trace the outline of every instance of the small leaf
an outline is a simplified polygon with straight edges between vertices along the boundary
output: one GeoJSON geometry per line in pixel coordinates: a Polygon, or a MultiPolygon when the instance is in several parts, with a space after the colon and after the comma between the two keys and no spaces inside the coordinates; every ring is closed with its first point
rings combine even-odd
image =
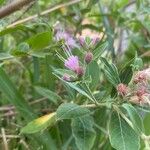
{"type": "Polygon", "coordinates": [[[127,112],[129,116],[129,117],[131,120],[134,127],[135,131],[137,131],[138,134],[139,132],[139,134],[144,131],[144,127],[143,122],[141,118],[136,110],[132,105],[128,104],[123,104],[122,106],[127,112]]]}
{"type": "Polygon", "coordinates": [[[52,102],[55,104],[57,104],[58,101],[61,100],[61,97],[55,93],[51,91],[48,89],[42,87],[36,86],[35,85],[35,90],[41,95],[47,98],[52,102]]]}
{"type": "Polygon", "coordinates": [[[65,103],[67,104],[63,104],[59,106],[59,109],[58,107],[56,114],[57,112],[57,118],[58,120],[65,119],[70,119],[80,117],[88,114],[91,112],[86,108],[85,108],[73,103],[65,103]]]}
{"type": "Polygon", "coordinates": [[[40,49],[44,48],[49,45],[52,39],[52,36],[50,32],[48,30],[47,32],[43,32],[36,35],[35,35],[29,39],[28,38],[27,42],[32,49],[35,50],[42,50],[40,49]]]}
{"type": "Polygon", "coordinates": [[[24,43],[20,43],[17,47],[16,49],[12,50],[11,54],[15,56],[24,56],[28,55],[29,49],[29,45],[27,43],[23,42],[24,43]]]}
{"type": "Polygon", "coordinates": [[[98,43],[96,47],[93,52],[94,58],[94,60],[100,59],[99,58],[102,54],[108,47],[108,42],[100,43],[102,42],[98,43]]]}
{"type": "Polygon", "coordinates": [[[94,121],[92,117],[88,115],[89,116],[85,116],[73,119],[72,122],[71,127],[72,125],[72,131],[74,139],[75,137],[75,142],[77,146],[78,149],[81,150],[91,150],[93,146],[95,140],[96,134],[93,128],[93,125],[94,121]]]}
{"type": "Polygon", "coordinates": [[[131,81],[133,73],[132,68],[131,66],[128,66],[123,70],[122,71],[120,74],[120,77],[121,83],[127,84],[131,81]]]}
{"type": "Polygon", "coordinates": [[[8,53],[0,53],[0,60],[4,60],[13,58],[13,56],[8,53]]]}
{"type": "Polygon", "coordinates": [[[28,123],[27,126],[23,127],[21,131],[21,133],[24,133],[29,134],[38,132],[43,130],[46,129],[46,128],[51,126],[54,125],[55,121],[56,123],[56,113],[50,113],[52,114],[48,114],[32,121],[33,122],[28,123]]]}
{"type": "Polygon", "coordinates": [[[138,135],[136,133],[123,118],[121,118],[119,114],[115,113],[113,113],[111,117],[111,119],[109,127],[109,131],[110,135],[109,135],[111,146],[112,144],[112,147],[118,150],[139,150],[140,144],[140,139],[138,135]]]}
{"type": "Polygon", "coordinates": [[[90,76],[92,80],[90,86],[94,88],[95,87],[96,87],[100,79],[100,70],[98,65],[96,61],[91,62],[89,65],[88,65],[86,69],[86,74],[84,75],[88,77],[89,76],[90,76]]]}
{"type": "Polygon", "coordinates": [[[108,81],[114,86],[116,87],[121,81],[120,80],[118,71],[115,65],[113,64],[109,64],[107,60],[105,58],[101,57],[101,60],[104,64],[104,69],[103,69],[108,81]]]}

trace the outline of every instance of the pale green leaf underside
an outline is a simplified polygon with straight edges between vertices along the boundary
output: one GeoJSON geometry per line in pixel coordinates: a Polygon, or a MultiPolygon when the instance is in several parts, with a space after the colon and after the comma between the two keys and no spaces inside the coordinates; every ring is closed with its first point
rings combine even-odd
{"type": "Polygon", "coordinates": [[[110,125],[109,127],[109,131],[110,135],[109,135],[111,146],[112,144],[112,147],[118,150],[138,150],[140,146],[140,139],[139,137],[135,132],[128,124],[124,119],[122,119],[120,115],[116,113],[113,113],[111,119],[110,125]]]}

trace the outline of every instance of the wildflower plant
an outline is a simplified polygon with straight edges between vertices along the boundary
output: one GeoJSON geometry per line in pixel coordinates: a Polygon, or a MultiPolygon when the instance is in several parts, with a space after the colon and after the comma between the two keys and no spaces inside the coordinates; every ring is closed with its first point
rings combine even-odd
{"type": "Polygon", "coordinates": [[[21,150],[27,149],[40,150],[141,150],[150,150],[150,65],[149,52],[150,46],[149,42],[150,38],[149,0],[139,0],[135,1],[121,0],[110,1],[100,0],[56,0],[40,0],[35,2],[35,0],[18,0],[18,2],[13,1],[10,3],[3,0],[0,0],[0,18],[2,17],[0,21],[0,118],[0,149],[21,150]],[[7,18],[3,18],[4,15],[8,15],[13,11],[19,10],[19,11],[7,18]],[[14,9],[14,5],[22,4],[14,9]],[[3,7],[6,3],[9,6],[3,7]]]}
{"type": "Polygon", "coordinates": [[[136,54],[134,59],[120,71],[118,69],[115,64],[108,61],[105,57],[104,49],[107,49],[107,43],[90,39],[88,36],[89,45],[86,43],[86,39],[80,38],[76,39],[76,42],[81,44],[77,47],[79,48],[70,49],[66,42],[62,45],[61,49],[55,51],[58,58],[62,63],[62,68],[52,67],[53,73],[60,81],[62,85],[66,88],[66,97],[61,97],[67,99],[64,103],[60,104],[54,114],[47,119],[38,124],[36,120],[30,123],[22,129],[22,133],[30,133],[30,128],[33,133],[50,126],[53,128],[56,124],[60,125],[63,120],[63,124],[69,125],[70,135],[74,141],[77,149],[82,150],[90,150],[94,146],[98,149],[96,144],[97,138],[106,138],[110,143],[112,147],[118,150],[127,149],[136,150],[140,148],[140,139],[144,141],[146,149],[148,148],[150,143],[142,138],[147,138],[144,130],[143,119],[143,115],[140,115],[149,107],[150,101],[150,94],[149,83],[150,79],[149,72],[150,72],[149,68],[139,71],[139,64],[137,60],[141,61],[136,54]],[[100,121],[102,116],[106,117],[102,122],[100,121]],[[67,120],[71,120],[69,124],[67,122],[67,120]],[[109,87],[105,87],[105,83],[109,87]]]}

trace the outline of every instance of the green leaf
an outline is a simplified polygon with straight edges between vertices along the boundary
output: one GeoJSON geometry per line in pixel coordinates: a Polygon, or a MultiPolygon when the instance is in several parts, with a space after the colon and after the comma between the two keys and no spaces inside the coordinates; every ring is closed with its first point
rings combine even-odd
{"type": "Polygon", "coordinates": [[[30,31],[32,29],[30,27],[23,25],[18,25],[16,26],[11,28],[7,28],[3,30],[0,32],[0,36],[5,36],[3,35],[9,34],[15,32],[19,30],[20,31],[21,30],[22,31],[26,31],[26,30],[30,31]]]}
{"type": "Polygon", "coordinates": [[[146,135],[150,135],[150,124],[149,126],[150,120],[150,113],[146,113],[144,119],[143,124],[144,122],[144,127],[146,135]]]}
{"type": "Polygon", "coordinates": [[[111,119],[109,127],[109,131],[110,135],[109,135],[111,146],[112,144],[112,147],[118,150],[139,150],[140,144],[140,139],[138,135],[136,133],[123,118],[120,117],[120,115],[114,112],[111,117],[111,119]]]}
{"type": "Polygon", "coordinates": [[[46,129],[46,128],[51,126],[55,124],[56,122],[56,113],[50,113],[52,114],[48,114],[39,118],[34,120],[27,124],[27,126],[23,127],[21,131],[21,133],[24,133],[29,134],[38,132],[43,130],[46,129]]]}
{"type": "Polygon", "coordinates": [[[112,85],[116,87],[121,81],[120,80],[118,71],[115,65],[113,64],[109,64],[107,60],[105,58],[101,57],[101,60],[104,64],[104,69],[103,69],[107,79],[112,85]]]}
{"type": "Polygon", "coordinates": [[[65,103],[67,104],[63,104],[59,106],[56,113],[57,113],[57,118],[58,120],[65,119],[70,119],[80,117],[88,114],[91,112],[86,108],[85,108],[73,103],[65,103]]]}
{"type": "Polygon", "coordinates": [[[0,89],[6,96],[7,97],[11,104],[13,104],[24,118],[29,121],[29,120],[33,119],[35,115],[34,114],[32,110],[25,100],[22,96],[20,92],[19,92],[11,81],[8,76],[2,68],[0,66],[0,89]]]}
{"type": "Polygon", "coordinates": [[[57,104],[60,99],[61,101],[61,97],[55,93],[48,89],[42,87],[36,86],[34,87],[37,92],[41,95],[47,98],[52,102],[55,104],[57,104]]]}
{"type": "Polygon", "coordinates": [[[62,78],[57,75],[57,74],[62,75],[64,74],[62,73],[57,69],[53,70],[57,73],[55,75],[55,73],[53,74],[67,85],[78,92],[83,95],[89,99],[93,102],[94,102],[93,98],[81,87],[78,83],[72,83],[74,82],[70,83],[72,82],[67,82],[62,79],[62,78]]]}
{"type": "Polygon", "coordinates": [[[20,43],[17,47],[16,49],[12,50],[11,54],[15,56],[24,56],[28,55],[29,49],[29,45],[27,43],[23,42],[24,43],[20,43]]]}
{"type": "Polygon", "coordinates": [[[119,76],[120,76],[121,83],[127,84],[131,81],[133,73],[132,68],[133,67],[129,66],[127,67],[123,70],[122,71],[119,76]]]}
{"type": "Polygon", "coordinates": [[[72,133],[75,140],[76,145],[79,150],[91,150],[94,144],[95,139],[96,135],[95,130],[94,132],[93,125],[94,121],[92,117],[88,115],[89,116],[85,116],[73,119],[72,122],[71,127],[72,125],[72,133]]]}
{"type": "Polygon", "coordinates": [[[101,41],[99,45],[98,43],[97,45],[93,52],[94,58],[94,60],[100,59],[99,58],[102,54],[108,47],[108,42],[101,43],[101,41]]]}
{"type": "Polygon", "coordinates": [[[2,5],[3,4],[5,0],[0,0],[0,5],[2,5]]]}
{"type": "Polygon", "coordinates": [[[8,53],[0,53],[0,59],[1,61],[4,60],[13,58],[13,56],[8,53]]]}
{"type": "Polygon", "coordinates": [[[52,39],[52,37],[51,32],[47,31],[45,32],[43,32],[33,36],[31,38],[26,41],[33,50],[42,50],[40,49],[44,48],[49,45],[52,39]]]}
{"type": "MultiPolygon", "coordinates": [[[[0,66],[0,90],[5,94],[8,99],[10,103],[11,104],[15,106],[16,108],[16,109],[23,118],[25,118],[26,121],[31,121],[32,118],[32,120],[37,116],[35,115],[37,114],[33,113],[33,109],[30,108],[32,107],[30,107],[22,96],[20,92],[17,90],[15,86],[11,81],[8,76],[2,68],[0,66]]],[[[40,146],[43,145],[45,149],[46,146],[47,148],[51,146],[55,149],[55,147],[53,139],[51,139],[51,136],[46,133],[41,135],[35,136],[35,140],[41,144],[39,144],[40,146]],[[48,141],[45,141],[45,139],[48,139],[48,141]]]]}
{"type": "Polygon", "coordinates": [[[100,70],[98,65],[96,61],[94,61],[89,64],[88,65],[86,69],[86,74],[84,75],[88,77],[89,76],[90,76],[92,80],[90,85],[92,88],[96,87],[100,79],[100,70]]]}
{"type": "Polygon", "coordinates": [[[126,110],[133,125],[136,132],[140,134],[142,134],[140,133],[144,131],[144,127],[143,122],[137,111],[132,105],[128,104],[123,104],[122,107],[126,110]]]}

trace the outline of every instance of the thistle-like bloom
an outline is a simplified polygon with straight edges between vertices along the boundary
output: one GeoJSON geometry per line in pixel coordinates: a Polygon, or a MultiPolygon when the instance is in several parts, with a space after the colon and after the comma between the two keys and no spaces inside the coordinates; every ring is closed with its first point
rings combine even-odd
{"type": "Polygon", "coordinates": [[[147,69],[146,69],[142,71],[137,72],[137,73],[134,77],[133,82],[137,84],[138,83],[147,82],[145,81],[150,80],[150,68],[149,68],[147,69]]]}
{"type": "Polygon", "coordinates": [[[65,62],[65,67],[73,71],[76,71],[77,68],[79,68],[79,60],[77,56],[73,56],[73,55],[69,57],[65,62]]]}
{"type": "Polygon", "coordinates": [[[72,36],[70,36],[72,35],[67,32],[62,31],[58,30],[55,36],[56,41],[64,40],[65,44],[69,46],[71,49],[77,47],[78,47],[75,40],[72,36]]]}
{"type": "Polygon", "coordinates": [[[125,84],[121,83],[117,85],[117,90],[118,94],[123,96],[127,95],[128,91],[128,88],[125,84]]]}

